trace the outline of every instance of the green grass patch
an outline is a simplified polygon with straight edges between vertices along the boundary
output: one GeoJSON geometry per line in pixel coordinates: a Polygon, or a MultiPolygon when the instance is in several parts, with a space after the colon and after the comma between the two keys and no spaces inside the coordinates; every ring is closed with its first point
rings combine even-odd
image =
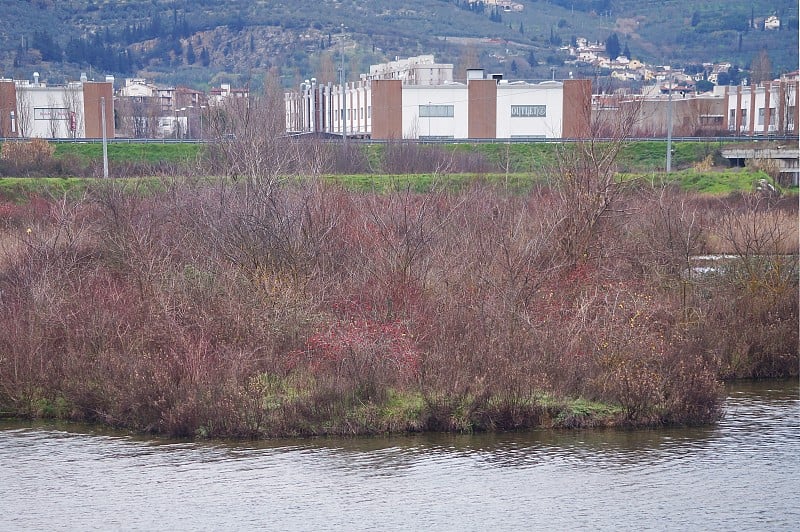
{"type": "MultiPolygon", "coordinates": [[[[168,143],[163,144],[153,143],[122,143],[110,142],[107,147],[109,161],[118,163],[143,162],[149,163],[160,162],[182,162],[196,159],[202,152],[204,145],[193,143],[168,143]]],[[[54,156],[58,158],[73,157],[85,162],[102,159],[102,143],[57,143],[54,156]]]]}
{"type": "Polygon", "coordinates": [[[65,196],[71,199],[78,199],[89,193],[96,192],[107,186],[122,186],[126,192],[146,195],[165,190],[169,184],[163,178],[151,178],[107,179],[85,178],[0,178],[0,198],[15,203],[23,203],[33,196],[38,196],[48,198],[61,198],[65,196]]]}
{"type": "Polygon", "coordinates": [[[383,193],[409,190],[413,192],[427,192],[439,190],[457,191],[477,182],[484,182],[507,187],[511,191],[515,192],[528,190],[532,184],[543,179],[526,173],[498,174],[482,174],[466,173],[464,174],[395,174],[391,175],[375,174],[328,175],[323,177],[324,181],[337,184],[347,189],[365,192],[374,192],[383,193]]]}

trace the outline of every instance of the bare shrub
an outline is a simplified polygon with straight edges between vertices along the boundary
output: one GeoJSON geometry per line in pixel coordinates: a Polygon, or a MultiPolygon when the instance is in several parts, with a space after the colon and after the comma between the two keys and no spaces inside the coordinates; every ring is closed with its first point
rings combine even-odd
{"type": "Polygon", "coordinates": [[[25,175],[33,171],[39,167],[46,167],[52,164],[55,147],[45,140],[36,138],[29,141],[11,141],[3,142],[0,151],[0,160],[9,167],[7,171],[9,175],[25,175]]]}
{"type": "Polygon", "coordinates": [[[414,174],[425,173],[446,174],[462,172],[478,172],[485,171],[489,168],[489,164],[481,154],[470,152],[462,152],[433,145],[429,145],[408,141],[390,141],[385,146],[381,165],[383,173],[394,174],[414,174]]]}
{"type": "Polygon", "coordinates": [[[479,182],[458,191],[366,193],[349,191],[315,180],[274,182],[267,192],[248,179],[196,183],[165,180],[158,190],[136,190],[130,183],[104,182],[81,202],[36,200],[40,207],[23,213],[0,206],[10,216],[0,235],[0,295],[0,404],[21,413],[94,420],[139,430],[193,436],[245,436],[366,432],[378,430],[498,430],[550,423],[581,424],[581,416],[552,406],[573,397],[601,401],[622,413],[609,422],[640,424],[709,422],[719,417],[719,376],[792,374],[797,365],[797,300],[791,282],[722,275],[694,281],[683,293],[684,269],[710,235],[754,235],[749,248],[739,236],[726,239],[757,256],[769,250],[764,238],[783,243],[783,230],[766,230],[797,210],[779,203],[696,201],[674,190],[617,188],[586,245],[591,254],[567,261],[560,230],[567,206],[564,189],[537,187],[521,195],[479,182]],[[415,403],[405,417],[388,419],[386,414],[404,400],[415,403]]]}

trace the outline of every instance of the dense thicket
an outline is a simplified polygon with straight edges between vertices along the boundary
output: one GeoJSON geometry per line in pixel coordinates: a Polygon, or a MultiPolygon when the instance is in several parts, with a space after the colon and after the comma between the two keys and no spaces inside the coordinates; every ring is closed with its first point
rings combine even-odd
{"type": "Polygon", "coordinates": [[[719,414],[721,377],[797,375],[797,287],[796,254],[797,202],[778,203],[758,195],[706,201],[671,190],[604,188],[568,172],[577,166],[566,161],[561,170],[574,177],[520,195],[478,182],[462,191],[356,193],[308,179],[289,185],[269,173],[213,184],[164,183],[163,193],[138,193],[131,184],[109,183],[79,201],[33,199],[28,206],[0,205],[0,407],[10,413],[96,420],[133,429],[178,435],[245,436],[398,430],[482,430],[542,425],[695,423],[713,421],[719,414]],[[570,398],[608,406],[602,419],[567,405],[570,398]],[[731,253],[725,262],[699,265],[693,257],[709,251],[731,253]]]}

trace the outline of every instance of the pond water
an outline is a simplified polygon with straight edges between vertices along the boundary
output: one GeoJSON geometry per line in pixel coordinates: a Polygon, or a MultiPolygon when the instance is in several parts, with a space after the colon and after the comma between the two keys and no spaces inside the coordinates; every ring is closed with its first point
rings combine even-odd
{"type": "Polygon", "coordinates": [[[3,530],[246,530],[571,530],[579,528],[598,530],[797,530],[800,522],[800,401],[797,380],[740,384],[728,388],[724,419],[713,427],[648,430],[535,431],[492,435],[418,435],[380,438],[285,440],[265,442],[193,442],[140,438],[91,426],[0,422],[0,504],[3,530]]]}

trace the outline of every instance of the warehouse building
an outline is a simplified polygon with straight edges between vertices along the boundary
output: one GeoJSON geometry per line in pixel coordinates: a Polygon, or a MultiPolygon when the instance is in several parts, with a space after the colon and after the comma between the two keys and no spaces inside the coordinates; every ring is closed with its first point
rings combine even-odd
{"type": "Polygon", "coordinates": [[[64,85],[49,85],[40,81],[38,73],[34,73],[33,80],[16,80],[0,78],[0,138],[101,138],[103,135],[101,102],[105,107],[105,130],[108,137],[114,137],[114,124],[113,77],[108,77],[102,82],[87,81],[85,74],[80,81],[70,82],[64,85]]]}
{"type": "Polygon", "coordinates": [[[396,61],[383,68],[374,66],[360,81],[342,84],[319,84],[313,79],[302,84],[299,91],[286,93],[286,126],[288,132],[296,134],[321,134],[378,139],[473,139],[576,138],[586,135],[591,112],[591,80],[546,81],[538,83],[502,80],[500,76],[488,76],[480,69],[469,70],[465,82],[452,81],[452,66],[433,63],[432,56],[421,56],[430,59],[430,63],[422,63],[411,58],[405,62],[396,61]],[[414,72],[403,72],[401,67],[405,64],[414,72]]]}

